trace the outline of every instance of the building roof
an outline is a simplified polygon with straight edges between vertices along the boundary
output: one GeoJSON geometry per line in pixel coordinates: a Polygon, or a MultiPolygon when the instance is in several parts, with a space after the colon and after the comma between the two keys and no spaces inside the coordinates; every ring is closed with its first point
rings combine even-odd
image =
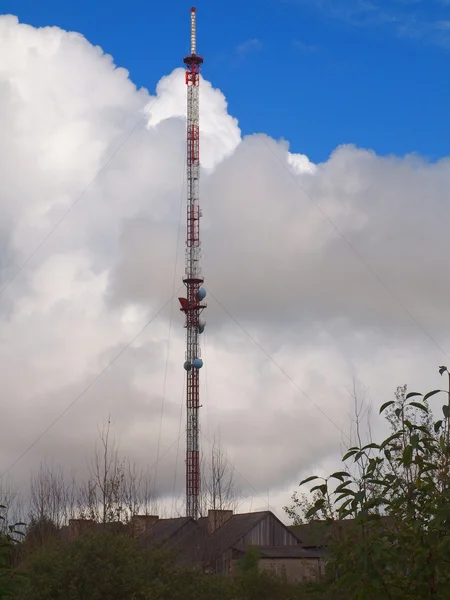
{"type": "Polygon", "coordinates": [[[330,525],[322,521],[320,522],[315,522],[297,525],[288,527],[291,532],[298,537],[302,546],[307,547],[320,547],[324,545],[330,530],[330,525]]]}
{"type": "MultiPolygon", "coordinates": [[[[258,546],[257,549],[261,557],[261,558],[280,559],[286,559],[295,558],[299,559],[304,558],[320,558],[323,556],[323,552],[317,549],[313,550],[308,550],[299,545],[297,546],[258,546]]],[[[241,554],[245,554],[246,550],[246,546],[235,546],[234,550],[241,554]]]]}
{"type": "Polygon", "coordinates": [[[208,537],[205,549],[205,561],[208,564],[234,546],[246,535],[263,520],[268,516],[272,514],[270,511],[265,511],[261,512],[249,513],[234,515],[219,527],[208,537]]]}
{"type": "Polygon", "coordinates": [[[210,558],[221,555],[239,542],[241,538],[251,531],[258,523],[272,513],[268,511],[251,513],[236,514],[231,517],[211,534],[208,539],[207,549],[207,553],[210,558]]]}
{"type": "MultiPolygon", "coordinates": [[[[114,522],[98,523],[91,520],[79,519],[74,520],[78,521],[84,524],[82,531],[84,533],[88,532],[95,533],[107,532],[110,533],[118,533],[126,530],[126,525],[120,522],[114,522]]],[[[59,533],[61,539],[67,541],[69,538],[69,525],[65,525],[60,528],[59,533]]]]}
{"type": "MultiPolygon", "coordinates": [[[[334,537],[337,531],[341,533],[349,531],[356,525],[355,519],[346,519],[333,522],[323,521],[313,521],[309,523],[292,526],[288,527],[291,532],[295,534],[300,541],[302,546],[308,548],[321,548],[326,546],[329,539],[334,537]]],[[[370,521],[373,523],[379,523],[383,528],[392,529],[394,523],[392,518],[387,516],[381,516],[379,521],[370,521]]]]}
{"type": "Polygon", "coordinates": [[[193,519],[189,517],[182,517],[180,518],[161,519],[157,521],[145,532],[141,535],[141,542],[145,544],[163,544],[165,543],[191,521],[195,523],[193,519]]]}
{"type": "Polygon", "coordinates": [[[187,528],[186,534],[179,538],[171,547],[176,554],[179,562],[185,566],[192,567],[202,568],[206,561],[208,539],[209,537],[208,526],[208,522],[207,518],[201,518],[196,521],[196,526],[187,528]]]}

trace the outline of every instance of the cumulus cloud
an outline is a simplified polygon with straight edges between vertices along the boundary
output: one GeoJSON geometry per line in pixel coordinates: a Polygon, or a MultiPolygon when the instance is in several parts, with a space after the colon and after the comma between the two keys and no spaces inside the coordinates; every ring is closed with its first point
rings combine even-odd
{"type": "MultiPolygon", "coordinates": [[[[82,474],[86,468],[86,456],[95,443],[98,426],[110,415],[124,452],[150,467],[158,454],[159,427],[162,423],[157,489],[166,497],[173,492],[175,464],[179,465],[176,493],[182,495],[183,441],[183,320],[173,295],[181,285],[184,255],[185,85],[179,68],[158,82],[155,95],[134,86],[125,70],[80,35],[55,28],[34,29],[6,15],[0,19],[0,111],[1,243],[0,282],[4,286],[54,228],[53,232],[0,297],[0,368],[2,387],[0,433],[1,471],[8,467],[111,362],[115,362],[13,469],[14,479],[22,483],[43,457],[54,457],[82,474]],[[142,332],[125,352],[120,353],[142,328],[142,332]]],[[[314,165],[305,154],[291,153],[288,142],[258,133],[242,138],[237,121],[228,112],[224,94],[201,79],[202,184],[204,271],[208,290],[207,331],[203,340],[202,400],[204,449],[219,429],[223,446],[236,468],[236,479],[249,498],[246,507],[259,508],[267,501],[278,513],[301,476],[336,462],[348,426],[352,403],[347,388],[356,378],[378,405],[405,381],[418,388],[435,387],[436,366],[445,361],[448,343],[450,284],[447,274],[450,167],[448,158],[432,164],[419,157],[380,157],[371,151],[350,146],[338,147],[325,163],[314,165]]]]}

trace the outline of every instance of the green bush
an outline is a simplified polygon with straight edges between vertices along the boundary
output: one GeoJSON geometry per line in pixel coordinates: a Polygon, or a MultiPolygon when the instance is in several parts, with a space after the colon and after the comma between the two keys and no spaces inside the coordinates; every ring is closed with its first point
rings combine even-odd
{"type": "Polygon", "coordinates": [[[291,585],[269,573],[259,571],[257,567],[258,556],[250,550],[247,562],[243,561],[241,571],[234,577],[226,577],[222,575],[206,574],[196,570],[179,568],[169,553],[142,550],[135,540],[126,535],[109,533],[86,533],[69,544],[60,542],[37,550],[28,558],[25,567],[27,576],[20,593],[13,597],[14,600],[322,600],[321,596],[305,595],[300,586],[291,585]]]}
{"type": "MultiPolygon", "coordinates": [[[[18,544],[18,537],[21,533],[18,527],[23,524],[19,523],[12,525],[7,525],[4,515],[0,514],[0,522],[3,526],[0,535],[0,600],[11,600],[15,599],[23,579],[23,574],[19,572],[14,568],[15,566],[17,555],[16,549],[18,544]]],[[[0,512],[6,508],[0,504],[0,512]]]]}
{"type": "MultiPolygon", "coordinates": [[[[316,494],[314,503],[304,516],[313,520],[319,514],[329,514],[328,571],[330,579],[329,595],[336,600],[365,600],[371,598],[378,600],[448,600],[450,596],[450,444],[450,394],[448,390],[435,390],[424,395],[415,392],[406,394],[406,388],[398,388],[395,400],[384,403],[379,411],[386,416],[393,432],[381,443],[372,443],[351,447],[343,458],[344,469],[325,478],[310,477],[302,482],[318,481],[311,491],[316,494]],[[437,400],[442,393],[445,399],[439,418],[434,418],[429,403],[437,400]],[[344,522],[352,517],[354,522],[344,522]]],[[[450,376],[445,366],[440,368],[440,374],[450,376]]]]}

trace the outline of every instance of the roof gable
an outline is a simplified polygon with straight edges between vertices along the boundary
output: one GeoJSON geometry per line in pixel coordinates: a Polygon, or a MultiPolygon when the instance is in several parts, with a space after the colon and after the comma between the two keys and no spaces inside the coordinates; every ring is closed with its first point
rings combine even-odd
{"type": "Polygon", "coordinates": [[[299,542],[297,536],[270,511],[263,511],[263,512],[240,514],[234,515],[223,524],[214,532],[208,537],[208,555],[210,560],[223,554],[235,546],[244,546],[251,545],[260,546],[289,545],[296,546],[299,542]]]}

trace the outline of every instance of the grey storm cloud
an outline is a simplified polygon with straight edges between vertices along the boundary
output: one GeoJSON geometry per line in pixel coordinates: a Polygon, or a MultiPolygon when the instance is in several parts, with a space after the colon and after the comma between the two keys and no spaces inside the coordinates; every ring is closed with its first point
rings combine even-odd
{"type": "MultiPolygon", "coordinates": [[[[6,15],[0,18],[0,119],[2,134],[0,142],[2,282],[5,286],[27,260],[25,266],[0,296],[0,373],[2,380],[0,435],[1,471],[9,467],[106,367],[105,372],[8,473],[22,486],[41,459],[49,457],[82,474],[86,472],[86,459],[97,438],[97,428],[110,416],[123,452],[149,467],[161,455],[157,484],[161,495],[182,494],[184,459],[183,392],[184,329],[176,298],[181,293],[184,257],[185,180],[185,90],[183,72],[179,68],[159,82],[154,96],[132,84],[126,72],[80,35],[55,28],[34,29],[6,15]]],[[[202,346],[202,444],[206,450],[217,431],[245,494],[261,505],[269,489],[271,506],[280,509],[301,476],[337,460],[349,426],[352,400],[347,390],[354,378],[368,390],[375,405],[391,396],[396,386],[406,381],[416,387],[435,386],[435,369],[447,359],[428,334],[445,350],[448,346],[450,284],[447,274],[450,166],[448,158],[432,164],[417,156],[385,157],[349,145],[337,148],[325,163],[313,165],[305,155],[290,152],[288,143],[259,134],[242,137],[236,120],[228,114],[225,96],[202,79],[201,95],[203,244],[208,323],[202,346]]]]}

